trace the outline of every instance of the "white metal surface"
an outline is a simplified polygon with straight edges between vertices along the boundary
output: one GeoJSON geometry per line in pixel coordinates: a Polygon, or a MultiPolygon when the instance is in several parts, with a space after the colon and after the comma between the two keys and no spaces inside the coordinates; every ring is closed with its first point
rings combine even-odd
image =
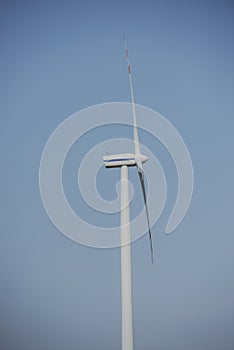
{"type": "Polygon", "coordinates": [[[136,164],[135,159],[135,155],[130,153],[123,153],[125,154],[121,154],[109,155],[103,156],[104,163],[106,167],[118,167],[124,165],[134,165],[136,164]]]}
{"type": "Polygon", "coordinates": [[[120,154],[115,154],[109,155],[109,154],[103,157],[105,167],[109,168],[118,167],[124,165],[135,165],[136,163],[135,159],[135,155],[131,153],[124,153],[120,154]]]}
{"type": "Polygon", "coordinates": [[[121,240],[121,287],[122,309],[122,350],[133,350],[133,332],[132,309],[132,285],[131,262],[131,245],[130,241],[131,237],[130,226],[130,216],[129,195],[128,172],[128,167],[125,165],[121,167],[121,232],[120,230],[121,240]]]}
{"type": "Polygon", "coordinates": [[[143,163],[148,160],[148,157],[141,154],[140,153],[137,157],[137,159],[135,154],[127,153],[122,154],[108,155],[103,156],[105,167],[119,167],[125,165],[129,166],[136,165],[136,161],[139,160],[143,163]]]}

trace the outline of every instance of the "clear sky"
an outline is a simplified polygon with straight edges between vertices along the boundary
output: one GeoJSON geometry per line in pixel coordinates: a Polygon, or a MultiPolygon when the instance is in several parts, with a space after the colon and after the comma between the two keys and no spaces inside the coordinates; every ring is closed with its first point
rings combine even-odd
{"type": "MultiPolygon", "coordinates": [[[[233,1],[145,1],[0,1],[1,58],[1,186],[0,287],[0,335],[1,349],[8,350],[116,350],[120,350],[120,249],[94,249],[77,244],[64,237],[51,223],[42,205],[38,183],[38,173],[41,154],[48,138],[55,128],[70,115],[83,108],[100,103],[118,101],[128,102],[130,97],[122,35],[127,34],[134,81],[136,102],[156,110],[165,116],[178,130],[186,142],[193,162],[195,177],[194,195],[185,219],[172,235],[166,236],[164,231],[176,193],[176,173],[171,160],[165,149],[142,132],[141,139],[159,158],[168,180],[168,198],[164,212],[157,225],[152,228],[154,244],[157,255],[156,265],[151,266],[148,237],[144,236],[132,245],[135,349],[154,350],[230,350],[234,348],[234,280],[233,182],[234,174],[233,155],[234,143],[233,132],[234,92],[233,1]]],[[[90,143],[101,139],[104,133],[98,131],[71,150],[65,172],[65,186],[76,211],[88,215],[79,198],[79,193],[71,190],[77,186],[76,171],[79,148],[88,149],[90,143]]],[[[131,136],[130,129],[116,128],[112,133],[116,136],[131,136]]],[[[110,194],[120,173],[114,170],[111,181],[107,182],[110,194]]],[[[133,214],[139,210],[136,200],[132,206],[133,214]]],[[[137,177],[131,172],[132,179],[137,185],[137,177]]],[[[99,179],[99,188],[101,193],[103,181],[99,179]]]]}

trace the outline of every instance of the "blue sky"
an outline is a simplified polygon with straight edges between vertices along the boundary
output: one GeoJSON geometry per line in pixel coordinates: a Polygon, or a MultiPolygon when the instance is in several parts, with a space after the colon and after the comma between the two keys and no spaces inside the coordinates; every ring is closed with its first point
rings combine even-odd
{"type": "MultiPolygon", "coordinates": [[[[120,349],[120,262],[119,249],[102,250],[85,247],[68,240],[52,225],[42,205],[38,183],[38,173],[41,154],[47,139],[56,127],[70,115],[83,108],[100,103],[116,101],[128,102],[130,97],[122,34],[127,33],[128,44],[133,74],[136,102],[156,110],[165,116],[178,130],[186,142],[193,162],[195,177],[194,194],[189,211],[182,223],[172,235],[166,237],[164,230],[176,192],[176,173],[170,158],[163,147],[142,132],[141,139],[145,144],[153,146],[167,176],[169,197],[164,212],[157,225],[153,227],[154,244],[157,251],[157,264],[151,266],[147,235],[132,245],[135,349],[192,350],[232,350],[234,345],[233,222],[233,185],[234,171],[232,152],[234,144],[233,133],[234,91],[233,5],[231,1],[199,1],[108,1],[1,1],[0,21],[1,33],[1,177],[2,189],[1,194],[0,277],[0,337],[4,350],[78,349],[95,350],[120,349]]],[[[80,149],[75,144],[67,163],[65,183],[68,194],[77,211],[82,210],[85,216],[85,208],[79,208],[78,193],[71,192],[75,179],[74,161],[80,149]]],[[[131,137],[131,130],[119,128],[112,132],[114,136],[123,135],[131,137]]],[[[92,136],[92,142],[103,137],[101,130],[92,136]]],[[[88,148],[91,141],[85,138],[79,147],[88,148]]],[[[114,172],[108,188],[118,179],[118,172],[114,172]]],[[[132,210],[137,213],[139,201],[135,201],[132,210]]],[[[132,182],[138,180],[132,172],[132,182]]]]}

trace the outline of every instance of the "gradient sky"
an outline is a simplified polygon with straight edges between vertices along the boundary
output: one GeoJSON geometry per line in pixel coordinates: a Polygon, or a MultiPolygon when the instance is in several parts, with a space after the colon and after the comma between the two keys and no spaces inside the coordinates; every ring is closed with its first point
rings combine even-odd
{"type": "MultiPolygon", "coordinates": [[[[190,208],[184,220],[172,235],[166,236],[164,230],[176,192],[176,173],[171,160],[163,147],[154,148],[167,176],[169,197],[164,212],[157,225],[152,228],[157,256],[156,266],[150,264],[148,237],[144,236],[132,245],[135,350],[230,350],[234,348],[234,269],[233,190],[234,168],[233,162],[234,88],[233,1],[145,1],[4,1],[0,1],[1,63],[1,179],[0,292],[0,341],[2,350],[116,350],[121,348],[120,321],[120,249],[101,250],[82,246],[64,237],[51,223],[42,205],[38,183],[38,173],[41,154],[48,138],[55,128],[70,115],[83,108],[105,102],[119,101],[128,102],[130,97],[122,35],[124,31],[127,35],[134,80],[136,102],[156,110],[165,116],[178,130],[186,142],[193,162],[195,177],[194,193],[190,208]]],[[[76,211],[86,215],[87,211],[79,206],[79,193],[71,191],[76,185],[76,169],[79,147],[74,145],[65,170],[65,186],[76,211]]],[[[111,132],[116,136],[131,136],[130,130],[121,128],[111,132]]],[[[146,145],[154,146],[154,141],[142,132],[141,139],[146,145]]],[[[118,171],[114,172],[108,187],[111,191],[119,175],[118,171]]],[[[105,134],[98,130],[89,140],[98,140],[105,134]]],[[[90,146],[88,139],[83,139],[83,151],[90,146]]],[[[138,200],[131,210],[138,212],[138,200]]],[[[103,182],[100,178],[99,188],[101,192],[103,182]]],[[[137,180],[132,172],[132,181],[137,180]]]]}

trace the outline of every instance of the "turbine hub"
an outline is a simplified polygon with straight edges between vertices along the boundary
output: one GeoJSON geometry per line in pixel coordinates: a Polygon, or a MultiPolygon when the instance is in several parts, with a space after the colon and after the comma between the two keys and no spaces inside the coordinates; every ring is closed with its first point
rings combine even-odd
{"type": "Polygon", "coordinates": [[[142,154],[140,154],[138,155],[135,156],[136,161],[138,159],[143,163],[147,161],[148,159],[148,157],[142,154]]]}

